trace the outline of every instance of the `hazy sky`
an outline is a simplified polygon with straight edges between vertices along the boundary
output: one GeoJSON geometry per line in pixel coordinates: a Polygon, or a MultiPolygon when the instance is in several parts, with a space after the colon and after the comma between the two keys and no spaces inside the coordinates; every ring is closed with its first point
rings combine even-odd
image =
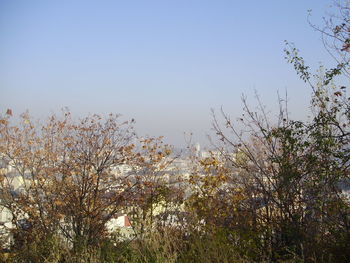
{"type": "Polygon", "coordinates": [[[251,98],[256,90],[264,101],[272,110],[276,109],[277,91],[288,91],[291,111],[296,118],[305,118],[310,91],[298,78],[289,64],[284,59],[284,39],[294,42],[310,66],[317,67],[320,61],[326,64],[331,61],[322,46],[320,34],[314,31],[307,23],[307,9],[313,9],[312,21],[320,25],[332,0],[265,0],[237,1],[204,0],[120,1],[72,1],[0,0],[0,107],[2,112],[11,107],[16,115],[28,109],[34,116],[42,118],[66,106],[76,115],[82,116],[91,113],[106,114],[110,112],[121,113],[125,119],[136,118],[138,134],[165,135],[168,142],[178,145],[184,145],[183,132],[194,132],[196,140],[203,143],[206,134],[210,132],[211,123],[210,108],[218,109],[222,106],[232,116],[239,116],[241,109],[240,97],[243,92],[251,98]]]}

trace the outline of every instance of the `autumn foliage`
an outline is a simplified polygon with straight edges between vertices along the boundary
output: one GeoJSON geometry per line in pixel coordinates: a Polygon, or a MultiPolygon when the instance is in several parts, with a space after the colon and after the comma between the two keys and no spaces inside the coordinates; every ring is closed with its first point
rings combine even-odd
{"type": "Polygon", "coordinates": [[[350,257],[350,108],[346,85],[336,85],[336,76],[348,77],[349,73],[349,3],[337,5],[341,15],[330,21],[321,33],[326,35],[327,41],[334,40],[333,51],[340,52],[336,67],[313,74],[293,44],[286,43],[286,57],[302,80],[311,88],[310,117],[305,121],[291,120],[286,98],[278,98],[280,111],[277,117],[269,115],[261,100],[257,99],[258,110],[252,110],[243,96],[243,115],[236,120],[223,111],[213,115],[213,128],[217,137],[212,139],[213,147],[202,156],[189,145],[186,152],[175,154],[172,146],[165,144],[162,137],[141,137],[136,135],[133,121],[122,121],[120,116],[112,114],[107,116],[91,115],[78,119],[66,110],[40,121],[31,118],[28,111],[18,117],[9,109],[0,116],[0,211],[6,211],[11,215],[7,222],[0,224],[1,261],[6,262],[227,262],[292,262],[323,263],[348,262],[350,257]],[[122,215],[128,215],[128,236],[123,235],[124,228],[110,228],[111,223],[122,215]],[[187,165],[180,168],[179,161],[187,165]]]}

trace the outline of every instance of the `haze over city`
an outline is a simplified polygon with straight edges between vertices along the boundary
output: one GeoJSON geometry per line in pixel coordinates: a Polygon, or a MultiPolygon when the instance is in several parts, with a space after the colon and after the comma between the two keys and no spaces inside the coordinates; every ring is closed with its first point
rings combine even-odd
{"type": "Polygon", "coordinates": [[[350,0],[239,1],[227,0],[149,0],[145,1],[89,0],[0,0],[0,263],[215,263],[330,263],[349,262],[350,251],[350,0]]]}
{"type": "Polygon", "coordinates": [[[293,68],[284,58],[284,40],[294,42],[309,65],[317,69],[321,60],[324,65],[333,64],[320,40],[322,36],[308,24],[308,10],[312,10],[310,21],[317,25],[322,23],[322,18],[327,12],[330,2],[325,0],[294,1],[48,1],[0,1],[0,84],[1,90],[0,105],[2,109],[11,108],[16,115],[28,109],[33,116],[41,119],[67,106],[75,116],[82,116],[92,112],[106,115],[110,112],[123,114],[123,119],[135,118],[137,133],[155,136],[163,135],[169,143],[182,148],[185,144],[183,133],[194,132],[194,141],[206,144],[206,134],[211,133],[211,107],[217,111],[222,107],[233,117],[238,117],[242,111],[241,95],[245,94],[254,106],[254,90],[260,95],[263,102],[273,113],[277,108],[277,92],[288,93],[290,110],[295,118],[306,119],[311,90],[296,75],[293,68]]]}

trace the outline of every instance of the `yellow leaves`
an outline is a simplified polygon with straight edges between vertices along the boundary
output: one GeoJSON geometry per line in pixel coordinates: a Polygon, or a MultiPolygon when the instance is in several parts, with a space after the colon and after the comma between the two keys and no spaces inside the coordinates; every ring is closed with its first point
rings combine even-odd
{"type": "Polygon", "coordinates": [[[199,181],[199,176],[197,175],[191,175],[188,180],[189,183],[193,185],[196,185],[199,181]]]}
{"type": "MultiPolygon", "coordinates": [[[[45,124],[38,126],[27,113],[22,115],[21,123],[9,129],[1,126],[0,131],[6,140],[10,141],[5,150],[11,153],[18,166],[25,175],[29,177],[20,202],[16,203],[20,209],[26,213],[38,224],[45,221],[53,224],[65,217],[83,216],[87,218],[97,218],[104,217],[111,211],[116,211],[127,202],[144,205],[142,202],[153,202],[150,196],[157,192],[158,201],[164,197],[166,191],[160,188],[161,184],[169,178],[164,172],[171,161],[171,147],[163,143],[161,138],[150,138],[142,139],[136,146],[133,130],[128,127],[121,129],[114,115],[105,120],[95,116],[89,117],[75,121],[71,117],[66,115],[62,119],[54,115],[48,118],[45,124]],[[132,171],[136,173],[135,177],[119,176],[121,170],[115,169],[119,165],[129,166],[125,170],[125,175],[132,171]],[[42,215],[43,219],[38,220],[38,215],[42,215]]],[[[0,119],[0,124],[7,124],[8,118],[0,119]]],[[[99,228],[100,226],[92,224],[91,227],[99,228]]]]}
{"type": "Polygon", "coordinates": [[[111,139],[107,138],[104,138],[103,143],[104,144],[108,145],[111,144],[112,140],[111,142],[111,139]]]}
{"type": "Polygon", "coordinates": [[[54,203],[56,206],[62,206],[64,204],[62,200],[55,200],[54,203]]]}
{"type": "Polygon", "coordinates": [[[200,164],[205,167],[212,166],[218,166],[220,164],[218,160],[216,158],[212,157],[207,157],[209,158],[205,158],[199,161],[200,164]]]}
{"type": "Polygon", "coordinates": [[[225,175],[222,175],[218,176],[218,179],[221,181],[226,181],[227,180],[227,176],[225,175]]]}
{"type": "Polygon", "coordinates": [[[8,125],[8,121],[5,119],[0,119],[0,124],[6,125],[7,123],[8,125]]]}

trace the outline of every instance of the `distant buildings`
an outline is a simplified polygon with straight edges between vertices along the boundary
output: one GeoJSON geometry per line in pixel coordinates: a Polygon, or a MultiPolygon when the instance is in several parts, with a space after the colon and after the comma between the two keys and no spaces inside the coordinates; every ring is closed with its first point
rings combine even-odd
{"type": "MultiPolygon", "coordinates": [[[[11,202],[11,198],[5,198],[10,193],[14,197],[29,186],[32,180],[26,180],[25,176],[20,175],[13,167],[12,165],[3,158],[0,158],[0,172],[5,175],[6,180],[1,181],[0,196],[0,242],[4,248],[9,247],[13,241],[12,230],[16,227],[13,223],[12,213],[6,207],[11,202]]],[[[184,179],[188,178],[190,174],[190,160],[187,158],[175,158],[158,174],[166,184],[182,186],[184,179]]],[[[117,231],[125,238],[131,237],[133,234],[133,229],[128,215],[125,213],[116,216],[108,221],[106,225],[107,230],[111,233],[117,231]]],[[[135,176],[138,169],[129,165],[123,164],[113,168],[111,172],[117,176],[135,176]]]]}

